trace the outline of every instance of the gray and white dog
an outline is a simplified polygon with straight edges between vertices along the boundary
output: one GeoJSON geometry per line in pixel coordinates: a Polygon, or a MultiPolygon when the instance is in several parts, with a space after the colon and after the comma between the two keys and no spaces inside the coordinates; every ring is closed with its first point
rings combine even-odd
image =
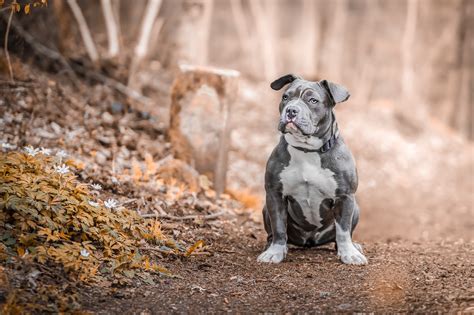
{"type": "Polygon", "coordinates": [[[367,258],[363,255],[361,246],[352,241],[352,234],[359,220],[359,209],[354,195],[358,185],[356,166],[351,152],[340,136],[333,109],[336,104],[347,100],[350,94],[343,86],[324,80],[317,82],[307,81],[289,73],[271,83],[272,89],[279,90],[288,85],[283,94],[279,107],[280,114],[279,129],[282,133],[279,143],[273,151],[267,163],[265,178],[266,202],[263,211],[265,229],[268,235],[266,249],[258,258],[258,262],[280,263],[287,255],[287,244],[310,247],[336,242],[337,253],[343,263],[361,265],[367,263],[367,258]]]}

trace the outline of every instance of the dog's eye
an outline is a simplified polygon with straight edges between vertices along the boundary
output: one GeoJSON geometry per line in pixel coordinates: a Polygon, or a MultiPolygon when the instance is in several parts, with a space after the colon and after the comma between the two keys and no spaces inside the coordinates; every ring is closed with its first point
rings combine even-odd
{"type": "Polygon", "coordinates": [[[315,98],[311,98],[310,101],[310,103],[315,104],[318,102],[315,98]]]}
{"type": "Polygon", "coordinates": [[[282,98],[282,100],[286,101],[287,99],[288,101],[288,95],[283,95],[282,98]]]}

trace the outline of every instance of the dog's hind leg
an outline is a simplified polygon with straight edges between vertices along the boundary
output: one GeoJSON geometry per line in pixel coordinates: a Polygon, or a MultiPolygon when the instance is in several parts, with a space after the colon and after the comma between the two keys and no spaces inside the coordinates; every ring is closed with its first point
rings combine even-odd
{"type": "Polygon", "coordinates": [[[358,219],[358,207],[353,194],[348,194],[344,195],[341,195],[336,198],[334,206],[334,212],[336,223],[336,233],[337,253],[343,263],[360,265],[367,264],[367,259],[356,246],[352,241],[352,232],[358,219]]]}

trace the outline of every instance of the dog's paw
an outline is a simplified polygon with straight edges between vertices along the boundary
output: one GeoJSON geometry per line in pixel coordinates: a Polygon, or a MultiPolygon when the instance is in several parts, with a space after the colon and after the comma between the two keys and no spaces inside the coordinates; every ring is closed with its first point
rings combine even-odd
{"type": "Polygon", "coordinates": [[[354,242],[353,243],[354,247],[362,254],[364,254],[362,245],[358,243],[354,242]]]}
{"type": "Polygon", "coordinates": [[[272,244],[268,249],[258,256],[257,261],[257,262],[272,263],[280,263],[286,257],[287,251],[287,245],[272,244]]]}
{"type": "Polygon", "coordinates": [[[338,246],[338,256],[341,260],[343,263],[347,264],[360,265],[364,265],[368,263],[367,259],[362,253],[362,247],[358,244],[356,245],[352,243],[347,243],[349,244],[344,244],[340,246],[338,246]]]}

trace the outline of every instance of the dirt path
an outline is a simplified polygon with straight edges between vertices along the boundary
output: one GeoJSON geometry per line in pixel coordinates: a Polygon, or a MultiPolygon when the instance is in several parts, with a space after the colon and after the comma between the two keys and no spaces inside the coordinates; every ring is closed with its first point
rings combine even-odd
{"type": "Polygon", "coordinates": [[[239,219],[224,222],[220,231],[203,227],[196,234],[203,236],[209,245],[208,250],[212,253],[211,257],[202,256],[183,261],[169,261],[168,265],[181,279],[163,279],[155,286],[120,288],[108,294],[92,291],[84,302],[85,308],[100,313],[149,314],[176,312],[253,312],[340,311],[355,312],[437,312],[474,311],[474,262],[472,258],[474,242],[386,243],[376,243],[363,244],[370,264],[363,267],[347,266],[340,263],[332,246],[315,249],[296,249],[290,250],[287,260],[279,265],[262,265],[255,262],[264,242],[264,234],[260,226],[251,221],[244,223],[239,219]]]}

